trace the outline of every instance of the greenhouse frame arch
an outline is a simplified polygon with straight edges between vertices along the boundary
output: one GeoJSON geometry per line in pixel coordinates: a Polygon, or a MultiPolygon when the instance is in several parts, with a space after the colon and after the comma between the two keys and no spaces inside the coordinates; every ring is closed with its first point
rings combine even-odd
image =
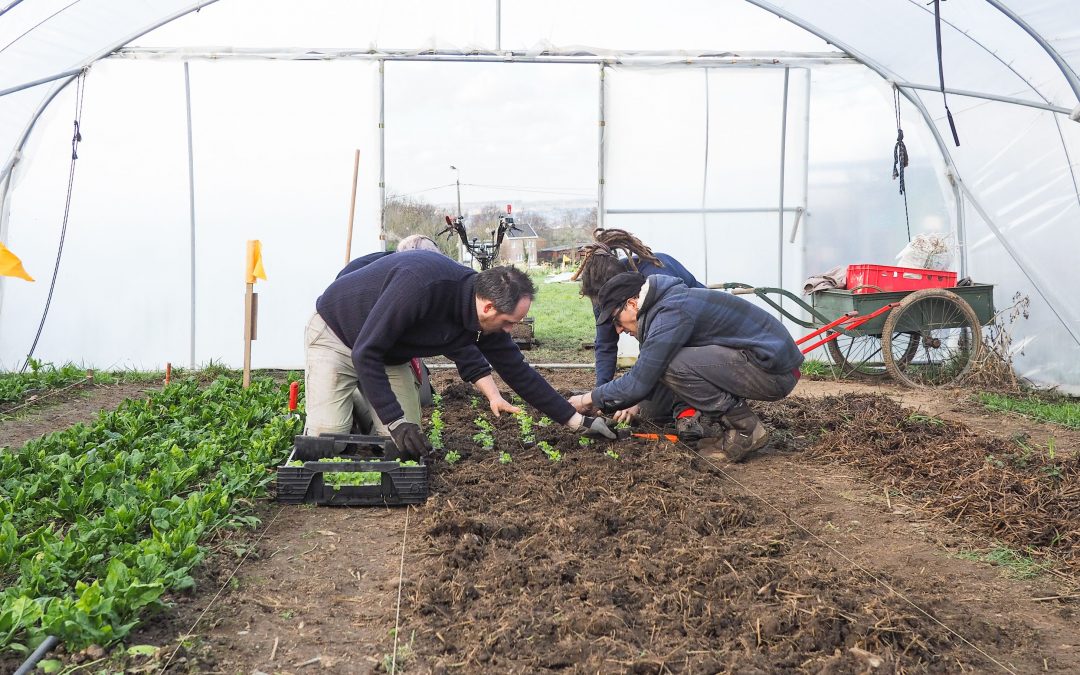
{"type": "MultiPolygon", "coordinates": [[[[300,326],[336,263],[340,231],[300,225],[309,211],[331,221],[316,205],[345,192],[320,169],[330,150],[297,141],[326,110],[350,108],[362,122],[333,112],[326,125],[339,130],[344,146],[366,149],[357,247],[378,247],[387,183],[386,134],[398,118],[385,110],[386,91],[413,63],[505,66],[556,65],[593,70],[593,98],[575,102],[596,117],[596,200],[601,224],[629,229],[678,257],[709,282],[736,281],[795,288],[809,275],[844,262],[889,262],[911,235],[932,231],[953,236],[959,274],[995,284],[999,309],[1021,296],[1030,300],[1028,319],[1011,324],[1016,372],[1036,383],[1080,394],[1080,303],[1070,291],[1080,279],[1071,258],[1080,247],[1080,104],[1080,18],[1065,1],[952,0],[941,4],[939,25],[932,6],[910,0],[877,3],[789,1],[680,2],[660,9],[645,3],[550,3],[541,9],[511,2],[399,3],[388,9],[372,3],[174,2],[14,0],[0,8],[0,238],[38,276],[38,284],[0,278],[0,368],[17,368],[27,355],[48,297],[54,298],[37,351],[50,360],[153,368],[168,360],[239,362],[235,302],[218,291],[237,276],[222,252],[246,238],[261,238],[269,251],[291,251],[302,261],[264,290],[264,323],[300,326]],[[892,93],[912,158],[909,217],[889,175],[891,144],[869,148],[881,128],[894,136],[892,93]],[[88,97],[86,137],[114,123],[106,160],[100,146],[77,161],[49,160],[51,150],[73,144],[71,114],[82,115],[83,86],[88,97]],[[244,213],[229,198],[252,207],[268,190],[253,169],[279,159],[280,191],[295,188],[298,204],[278,203],[282,223],[269,206],[252,209],[263,226],[240,228],[244,213]],[[261,154],[258,142],[229,144],[242,134],[246,88],[255,110],[283,129],[281,158],[261,154]],[[314,103],[283,114],[288,89],[314,103]],[[337,84],[332,92],[306,85],[313,71],[337,84]],[[157,124],[145,137],[130,132],[146,118],[157,124]],[[960,144],[955,144],[945,107],[950,104],[960,144]],[[123,189],[141,179],[153,181],[149,190],[123,189]],[[62,273],[49,296],[54,261],[62,273]],[[64,227],[73,227],[62,258],[64,227]]],[[[256,366],[298,365],[300,341],[285,328],[261,337],[256,366]]]]}

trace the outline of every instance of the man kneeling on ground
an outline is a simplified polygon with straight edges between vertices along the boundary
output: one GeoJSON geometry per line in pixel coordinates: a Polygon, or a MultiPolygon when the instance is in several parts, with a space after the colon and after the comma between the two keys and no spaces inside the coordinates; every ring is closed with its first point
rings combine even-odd
{"type": "Polygon", "coordinates": [[[570,404],[583,413],[595,408],[605,411],[623,410],[647,398],[657,398],[657,387],[667,387],[675,397],[676,407],[718,416],[725,431],[719,436],[700,440],[697,450],[710,458],[738,462],[763,446],[769,434],[745,400],[775,401],[784,398],[796,387],[803,356],[784,325],[765,310],[735,295],[714,290],[689,288],[678,278],[629,272],[615,276],[600,289],[598,322],[612,321],[618,333],[627,332],[640,341],[640,355],[627,375],[568,400],[570,404]]]}

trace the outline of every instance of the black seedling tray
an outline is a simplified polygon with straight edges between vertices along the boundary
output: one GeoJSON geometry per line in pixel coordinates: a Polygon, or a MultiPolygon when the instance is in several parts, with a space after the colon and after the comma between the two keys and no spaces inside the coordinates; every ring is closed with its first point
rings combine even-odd
{"type": "Polygon", "coordinates": [[[318,437],[295,436],[293,450],[285,464],[277,468],[277,501],[285,503],[354,506],[373,506],[419,504],[425,501],[428,495],[428,467],[421,461],[420,466],[402,466],[393,457],[397,457],[396,447],[391,439],[385,437],[342,434],[325,434],[318,437]],[[330,475],[339,472],[367,472],[380,474],[378,484],[364,485],[334,485],[330,475]],[[297,461],[303,461],[302,466],[288,466],[297,461]],[[342,458],[350,461],[326,461],[333,458],[342,458]]]}

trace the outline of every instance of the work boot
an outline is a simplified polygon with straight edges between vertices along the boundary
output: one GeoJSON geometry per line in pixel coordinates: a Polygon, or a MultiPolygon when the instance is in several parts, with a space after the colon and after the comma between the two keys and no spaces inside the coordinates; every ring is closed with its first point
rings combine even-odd
{"type": "Polygon", "coordinates": [[[725,428],[723,435],[708,442],[706,447],[698,446],[702,454],[713,459],[731,462],[739,462],[765,445],[768,439],[768,432],[757,416],[743,400],[720,419],[725,428]]]}
{"type": "Polygon", "coordinates": [[[688,443],[697,441],[705,437],[705,432],[700,420],[702,415],[696,410],[692,414],[678,417],[675,422],[675,426],[676,434],[681,442],[688,443]]]}

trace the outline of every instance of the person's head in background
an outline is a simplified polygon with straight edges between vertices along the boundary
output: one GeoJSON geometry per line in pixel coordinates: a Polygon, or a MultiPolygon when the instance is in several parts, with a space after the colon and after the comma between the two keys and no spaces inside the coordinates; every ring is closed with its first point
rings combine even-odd
{"type": "Polygon", "coordinates": [[[600,290],[604,284],[617,275],[629,271],[638,271],[634,256],[641,260],[646,260],[660,268],[664,264],[655,256],[650,248],[633,235],[621,229],[597,229],[593,232],[594,242],[583,247],[581,262],[578,269],[570,279],[581,281],[581,295],[590,298],[596,305],[600,290]],[[621,250],[624,258],[618,257],[621,250]]]}
{"type": "Polygon", "coordinates": [[[437,243],[429,237],[421,234],[412,234],[401,239],[396,248],[398,252],[419,250],[437,252],[441,253],[437,243]]]}

